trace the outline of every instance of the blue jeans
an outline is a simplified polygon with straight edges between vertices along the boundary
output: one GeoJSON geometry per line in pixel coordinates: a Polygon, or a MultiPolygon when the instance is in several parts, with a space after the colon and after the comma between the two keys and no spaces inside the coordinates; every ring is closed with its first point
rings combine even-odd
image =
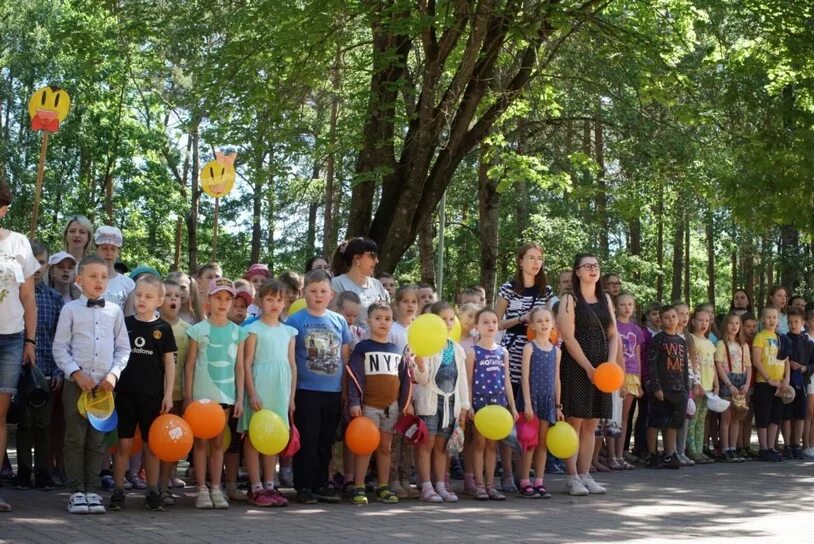
{"type": "Polygon", "coordinates": [[[24,334],[22,330],[21,332],[10,334],[0,334],[0,393],[4,393],[12,395],[16,393],[22,367],[24,344],[24,334]]]}

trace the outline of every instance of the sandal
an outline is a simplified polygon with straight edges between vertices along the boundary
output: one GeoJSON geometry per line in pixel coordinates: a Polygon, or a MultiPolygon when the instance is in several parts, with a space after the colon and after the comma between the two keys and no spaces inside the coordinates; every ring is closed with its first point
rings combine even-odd
{"type": "Polygon", "coordinates": [[[500,501],[506,501],[506,495],[499,491],[492,485],[486,486],[485,490],[489,500],[500,501]]]}
{"type": "Polygon", "coordinates": [[[511,478],[503,478],[501,481],[501,491],[505,493],[517,493],[518,489],[514,483],[514,480],[511,478]]]}
{"type": "Polygon", "coordinates": [[[474,492],[473,496],[476,501],[487,501],[490,499],[490,495],[488,494],[484,485],[477,485],[474,492]]]}
{"type": "Polygon", "coordinates": [[[526,485],[521,488],[519,492],[519,496],[525,498],[533,499],[540,498],[540,494],[530,485],[526,485]]]}
{"type": "Polygon", "coordinates": [[[623,459],[622,460],[622,464],[625,470],[635,470],[636,467],[634,465],[627,461],[623,459]]]}
{"type": "Polygon", "coordinates": [[[598,472],[610,472],[611,469],[598,460],[593,464],[598,472]]]}
{"type": "Polygon", "coordinates": [[[552,497],[552,496],[543,485],[541,485],[534,488],[534,489],[542,499],[548,499],[552,497]]]}
{"type": "Polygon", "coordinates": [[[611,461],[609,468],[613,471],[623,470],[625,469],[623,463],[619,461],[621,460],[618,458],[612,458],[611,461]]]}
{"type": "Polygon", "coordinates": [[[422,491],[420,498],[420,500],[424,502],[435,503],[439,503],[443,502],[443,498],[433,489],[431,487],[422,491]]]}

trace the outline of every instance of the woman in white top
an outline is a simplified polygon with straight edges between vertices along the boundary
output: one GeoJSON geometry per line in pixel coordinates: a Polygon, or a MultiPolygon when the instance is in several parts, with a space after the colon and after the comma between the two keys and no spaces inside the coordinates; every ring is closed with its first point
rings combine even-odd
{"type": "Polygon", "coordinates": [[[341,243],[334,254],[332,261],[332,269],[334,277],[331,282],[335,297],[345,291],[351,291],[357,293],[361,301],[359,316],[359,324],[366,329],[367,308],[372,303],[378,301],[389,302],[389,295],[380,282],[374,277],[376,264],[378,263],[378,248],[375,242],[367,238],[359,237],[341,243]]]}
{"type": "MultiPolygon", "coordinates": [[[[35,361],[35,345],[37,316],[36,309],[34,274],[41,268],[34,256],[29,241],[21,234],[0,227],[0,317],[0,399],[0,456],[5,455],[7,439],[7,416],[12,395],[16,393],[21,370],[21,363],[34,365],[35,361]]],[[[5,218],[12,200],[12,194],[7,184],[0,182],[0,220],[5,218]]],[[[0,512],[11,511],[11,506],[0,497],[0,512]]]]}

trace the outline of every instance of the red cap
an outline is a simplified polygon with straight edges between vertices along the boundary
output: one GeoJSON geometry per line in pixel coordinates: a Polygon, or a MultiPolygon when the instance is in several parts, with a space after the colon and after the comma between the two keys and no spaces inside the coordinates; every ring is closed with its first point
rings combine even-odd
{"type": "Polygon", "coordinates": [[[240,289],[242,290],[237,290],[235,294],[236,298],[242,298],[245,302],[247,306],[251,305],[253,303],[254,299],[250,292],[240,289]]]}

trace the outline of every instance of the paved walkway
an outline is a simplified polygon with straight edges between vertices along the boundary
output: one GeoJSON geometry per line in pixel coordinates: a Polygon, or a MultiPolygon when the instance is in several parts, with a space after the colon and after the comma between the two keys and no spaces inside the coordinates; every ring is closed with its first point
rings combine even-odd
{"type": "Polygon", "coordinates": [[[126,511],[97,516],[77,516],[66,513],[67,492],[14,491],[7,486],[0,490],[0,494],[14,506],[14,512],[0,515],[0,542],[27,543],[141,542],[282,543],[324,544],[348,541],[366,544],[412,542],[431,544],[437,542],[664,542],[673,541],[718,542],[727,537],[743,542],[809,541],[814,528],[814,463],[788,462],[772,464],[754,462],[736,465],[719,464],[674,470],[640,470],[599,475],[597,479],[608,487],[608,495],[573,498],[562,493],[562,477],[547,477],[547,482],[555,497],[549,500],[531,500],[514,497],[503,503],[480,503],[463,497],[460,504],[435,506],[412,500],[389,506],[372,503],[366,506],[341,505],[291,506],[280,509],[261,509],[236,504],[229,511],[198,511],[193,508],[194,496],[190,487],[175,507],[165,512],[145,511],[141,492],[130,492],[126,511]]]}

